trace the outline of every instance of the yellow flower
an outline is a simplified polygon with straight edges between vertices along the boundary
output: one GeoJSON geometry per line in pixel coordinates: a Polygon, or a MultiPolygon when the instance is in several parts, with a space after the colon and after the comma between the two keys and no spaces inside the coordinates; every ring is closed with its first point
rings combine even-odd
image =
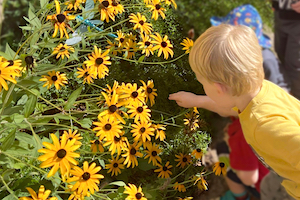
{"type": "Polygon", "coordinates": [[[120,155],[122,151],[126,149],[129,143],[128,144],[128,140],[127,137],[125,137],[119,136],[121,137],[113,136],[115,137],[111,139],[107,139],[106,137],[106,143],[105,141],[104,146],[106,146],[110,145],[109,150],[111,153],[111,155],[115,154],[117,151],[117,155],[120,155]]]}
{"type": "Polygon", "coordinates": [[[144,3],[147,5],[153,2],[151,1],[153,0],[144,0],[144,3]]]}
{"type": "Polygon", "coordinates": [[[190,38],[185,38],[182,43],[179,43],[184,46],[182,50],[186,50],[186,52],[184,53],[188,54],[193,46],[194,45],[193,40],[189,39],[190,38]]]}
{"type": "Polygon", "coordinates": [[[61,10],[60,5],[58,0],[55,0],[55,2],[56,10],[57,14],[47,16],[47,20],[52,20],[52,21],[54,24],[54,30],[55,28],[52,38],[56,37],[59,29],[60,33],[60,38],[63,38],[64,34],[68,40],[69,36],[67,32],[66,27],[70,28],[69,24],[68,23],[69,20],[74,20],[75,18],[75,16],[73,15],[68,15],[67,12],[65,12],[61,13],[61,10]]]}
{"type": "Polygon", "coordinates": [[[126,158],[124,162],[125,166],[127,163],[127,168],[129,168],[132,164],[132,168],[139,165],[138,164],[137,157],[141,157],[144,155],[140,152],[138,152],[138,150],[141,145],[141,143],[139,143],[135,142],[135,143],[131,145],[129,144],[127,148],[125,148],[126,153],[122,155],[122,156],[126,158]]]}
{"type": "Polygon", "coordinates": [[[134,184],[130,184],[129,182],[128,186],[124,186],[125,189],[124,194],[128,194],[127,198],[124,200],[146,200],[148,199],[144,197],[144,192],[143,194],[142,189],[141,187],[137,188],[134,184]]]}
{"type": "Polygon", "coordinates": [[[109,159],[109,161],[110,163],[105,165],[108,170],[109,168],[108,173],[112,173],[111,175],[112,177],[115,173],[115,177],[116,176],[121,173],[121,169],[124,169],[124,165],[120,163],[124,162],[125,159],[124,158],[120,158],[120,160],[118,155],[117,158],[112,157],[112,159],[109,159]]]}
{"type": "Polygon", "coordinates": [[[114,39],[117,41],[118,41],[118,46],[120,47],[124,46],[126,42],[126,38],[124,34],[121,30],[118,30],[117,33],[117,38],[114,39]]]}
{"type": "Polygon", "coordinates": [[[151,53],[153,56],[153,46],[150,36],[142,34],[140,35],[142,40],[141,42],[138,42],[139,48],[142,49],[142,54],[145,54],[147,57],[150,56],[151,53]]]}
{"type": "Polygon", "coordinates": [[[120,4],[119,0],[112,0],[112,4],[111,4],[114,9],[114,14],[116,15],[120,13],[120,14],[124,12],[125,11],[123,5],[120,4]]]}
{"type": "Polygon", "coordinates": [[[53,144],[47,142],[43,142],[43,145],[47,148],[39,149],[38,152],[45,154],[38,157],[38,160],[42,161],[41,165],[40,166],[41,168],[45,168],[52,167],[47,176],[47,177],[51,177],[52,176],[56,173],[59,168],[61,170],[60,171],[63,176],[69,172],[71,168],[71,165],[76,165],[79,163],[73,158],[77,158],[81,156],[79,154],[74,152],[82,145],[75,145],[76,139],[68,140],[66,135],[64,134],[62,137],[61,141],[59,141],[55,134],[50,134],[51,138],[52,138],[53,144]]]}
{"type": "Polygon", "coordinates": [[[140,139],[144,144],[147,140],[150,141],[151,141],[151,137],[149,137],[154,135],[154,128],[151,127],[151,123],[147,121],[145,122],[138,122],[135,124],[130,125],[135,129],[131,130],[132,134],[133,132],[134,141],[138,142],[140,139]]]}
{"type": "Polygon", "coordinates": [[[91,53],[93,54],[88,56],[89,60],[83,62],[88,66],[86,67],[91,67],[91,70],[97,72],[98,76],[100,79],[106,77],[104,76],[108,75],[109,70],[107,67],[107,65],[111,65],[110,58],[110,57],[106,55],[109,53],[109,50],[105,51],[102,55],[102,50],[99,48],[98,50],[97,46],[94,46],[94,52],[91,53]]]}
{"type": "Polygon", "coordinates": [[[138,106],[134,105],[132,106],[128,106],[129,110],[126,112],[131,113],[129,117],[132,118],[134,117],[134,122],[136,123],[140,120],[142,122],[146,122],[150,121],[151,113],[150,115],[151,111],[150,109],[149,109],[147,105],[140,105],[138,106]]]}
{"type": "Polygon", "coordinates": [[[118,53],[121,53],[121,50],[119,46],[116,42],[112,42],[109,40],[107,40],[107,43],[110,45],[106,46],[107,50],[108,48],[112,54],[116,56],[118,53]]]}
{"type": "Polygon", "coordinates": [[[172,173],[170,170],[172,167],[173,166],[168,164],[170,164],[168,160],[167,163],[163,166],[159,164],[156,165],[160,168],[153,171],[155,172],[159,172],[159,173],[158,177],[165,178],[169,178],[172,173]]]}
{"type": "Polygon", "coordinates": [[[85,84],[87,82],[89,84],[94,82],[94,79],[98,78],[97,77],[97,72],[96,70],[92,70],[91,67],[86,67],[86,64],[83,64],[82,68],[77,68],[78,71],[75,73],[80,74],[76,77],[79,78],[83,78],[81,77],[85,78],[83,80],[83,84],[85,84]]]}
{"type": "Polygon", "coordinates": [[[146,103],[148,99],[150,100],[150,104],[152,107],[155,102],[154,99],[156,95],[157,97],[157,92],[156,94],[157,89],[154,89],[154,85],[153,80],[148,80],[147,83],[147,85],[144,81],[140,80],[142,82],[143,86],[144,87],[142,87],[146,95],[146,103]]]}
{"type": "Polygon", "coordinates": [[[51,53],[53,54],[57,54],[56,59],[59,59],[57,58],[62,57],[63,60],[65,55],[68,59],[70,55],[69,51],[73,52],[75,51],[73,47],[66,45],[68,44],[63,44],[61,43],[56,47],[55,47],[53,52],[51,53]]]}
{"type": "Polygon", "coordinates": [[[52,197],[48,198],[49,194],[50,196],[51,190],[46,190],[45,192],[45,188],[42,184],[39,189],[39,191],[37,195],[36,193],[32,188],[26,187],[26,188],[30,194],[32,198],[28,197],[20,197],[19,200],[58,200],[57,197],[52,197]]]}
{"type": "Polygon", "coordinates": [[[201,175],[198,181],[198,178],[197,181],[195,183],[197,182],[197,187],[202,190],[208,190],[208,184],[202,175],[201,175]]]}
{"type": "Polygon", "coordinates": [[[113,19],[111,20],[115,21],[115,9],[112,5],[112,1],[110,0],[99,0],[100,4],[98,8],[101,18],[100,16],[101,21],[107,20],[105,21],[108,22],[109,22],[109,19],[113,19]]]}
{"type": "Polygon", "coordinates": [[[134,23],[135,24],[133,28],[134,30],[139,29],[140,29],[141,36],[142,34],[143,33],[144,33],[148,35],[151,33],[152,29],[152,25],[151,23],[147,23],[146,20],[147,20],[145,16],[140,14],[138,11],[137,15],[133,14],[133,13],[129,16],[130,20],[130,22],[134,23]]]}
{"type": "Polygon", "coordinates": [[[149,157],[149,159],[148,163],[153,162],[151,163],[155,166],[158,166],[158,162],[161,163],[161,157],[160,159],[159,155],[162,151],[159,147],[159,145],[154,144],[156,143],[151,144],[151,143],[147,146],[148,150],[144,151],[148,154],[145,157],[145,159],[149,157]]]}
{"type": "Polygon", "coordinates": [[[186,164],[187,165],[191,163],[191,156],[189,155],[187,155],[180,153],[180,155],[176,155],[174,156],[178,158],[174,160],[180,162],[175,166],[178,167],[180,165],[181,168],[184,168],[186,164]]]}
{"type": "Polygon", "coordinates": [[[213,168],[213,172],[218,176],[222,174],[225,176],[227,171],[227,167],[226,167],[225,163],[221,162],[218,162],[214,164],[213,168]]]}
{"type": "Polygon", "coordinates": [[[0,63],[2,62],[6,62],[10,63],[6,66],[11,68],[9,69],[12,70],[14,69],[14,72],[16,72],[10,75],[14,78],[17,76],[21,76],[20,73],[20,72],[24,72],[25,70],[25,68],[20,66],[22,65],[22,60],[18,59],[19,60],[7,60],[4,58],[0,56],[0,63]],[[18,74],[15,74],[16,73],[18,74]]]}
{"type": "Polygon", "coordinates": [[[164,125],[156,124],[157,125],[153,124],[154,130],[155,128],[156,134],[155,139],[160,139],[158,140],[162,141],[166,138],[164,130],[166,130],[165,126],[164,125]]]}
{"type": "Polygon", "coordinates": [[[101,141],[97,140],[93,140],[89,141],[91,142],[91,151],[95,153],[99,151],[100,152],[104,152],[104,149],[101,141]]]}
{"type": "Polygon", "coordinates": [[[142,88],[137,88],[137,84],[135,82],[133,85],[129,83],[124,86],[123,89],[123,93],[125,93],[121,95],[120,98],[124,98],[128,99],[123,103],[126,105],[132,106],[134,105],[138,106],[139,105],[143,105],[145,102],[145,95],[142,90],[142,88]]]}
{"type": "MultiPolygon", "coordinates": [[[[78,133],[77,134],[78,130],[74,130],[74,133],[70,128],[68,131],[64,131],[63,134],[65,134],[68,140],[71,140],[75,138],[76,140],[77,141],[73,144],[77,145],[81,145],[82,143],[78,140],[80,140],[84,137],[80,137],[82,136],[78,133]]],[[[62,136],[59,138],[62,139],[62,136]]]]}
{"type": "Polygon", "coordinates": [[[152,18],[156,20],[158,19],[159,15],[164,19],[165,19],[165,12],[164,14],[165,8],[162,7],[161,4],[160,0],[152,0],[152,2],[149,2],[152,4],[146,6],[150,8],[150,11],[154,12],[152,14],[152,18]]]}
{"type": "Polygon", "coordinates": [[[67,5],[67,9],[72,10],[74,8],[75,11],[77,11],[77,9],[81,10],[81,6],[80,6],[83,2],[84,4],[86,0],[69,0],[65,2],[65,5],[67,5]]]}
{"type": "Polygon", "coordinates": [[[173,4],[175,9],[177,9],[177,5],[175,1],[176,0],[165,0],[165,2],[167,5],[171,5],[171,2],[173,4]]]}
{"type": "Polygon", "coordinates": [[[195,149],[194,149],[192,153],[192,155],[194,155],[196,159],[201,159],[203,154],[202,150],[199,148],[195,149]]]}
{"type": "Polygon", "coordinates": [[[114,138],[114,136],[120,137],[121,132],[122,133],[121,129],[124,127],[118,124],[121,122],[114,119],[114,118],[107,115],[106,116],[100,117],[98,117],[99,121],[100,122],[93,122],[93,124],[98,127],[96,127],[92,130],[97,131],[96,136],[99,136],[100,141],[101,140],[104,138],[110,139],[114,138]]]}
{"type": "Polygon", "coordinates": [[[1,62],[0,60],[0,92],[2,89],[1,90],[2,86],[5,90],[8,90],[8,86],[6,82],[6,80],[11,82],[15,84],[17,83],[17,82],[14,77],[17,76],[21,76],[19,72],[16,72],[17,69],[19,69],[19,67],[12,65],[13,66],[9,66],[10,64],[11,63],[7,61],[1,62]]]}
{"type": "Polygon", "coordinates": [[[103,175],[96,173],[101,170],[101,167],[99,166],[96,167],[96,163],[92,163],[89,167],[88,161],[84,161],[83,165],[83,169],[79,168],[78,166],[74,166],[74,168],[69,172],[74,176],[68,179],[68,183],[77,181],[76,182],[72,188],[71,190],[73,191],[78,190],[78,193],[82,193],[85,197],[86,195],[87,197],[88,191],[92,194],[94,194],[94,191],[99,191],[99,187],[96,185],[100,183],[99,179],[103,179],[104,177],[103,175]]]}
{"type": "Polygon", "coordinates": [[[180,183],[176,182],[173,187],[174,189],[179,191],[180,192],[186,192],[186,189],[184,185],[182,184],[178,184],[180,183]]]}
{"type": "Polygon", "coordinates": [[[186,197],[184,198],[178,197],[178,200],[192,200],[194,198],[192,197],[186,197]]]}
{"type": "Polygon", "coordinates": [[[52,71],[47,73],[50,76],[42,75],[42,78],[38,81],[46,81],[46,82],[43,86],[44,88],[46,85],[48,90],[53,84],[58,91],[60,88],[60,86],[65,86],[65,84],[68,84],[67,77],[66,79],[66,74],[62,73],[58,72],[60,71],[54,72],[56,71],[52,71]]]}
{"type": "Polygon", "coordinates": [[[124,52],[124,57],[130,59],[133,57],[139,48],[137,47],[137,43],[130,39],[129,38],[128,42],[125,43],[124,48],[125,54],[124,52]]]}
{"type": "Polygon", "coordinates": [[[157,35],[152,35],[150,36],[154,39],[153,43],[157,45],[155,46],[154,46],[152,50],[155,51],[155,50],[159,50],[158,53],[158,58],[163,52],[165,60],[166,59],[168,59],[169,55],[169,53],[172,58],[174,54],[174,53],[172,49],[173,47],[173,46],[168,39],[168,36],[166,35],[162,38],[159,33],[154,33],[157,35]]]}

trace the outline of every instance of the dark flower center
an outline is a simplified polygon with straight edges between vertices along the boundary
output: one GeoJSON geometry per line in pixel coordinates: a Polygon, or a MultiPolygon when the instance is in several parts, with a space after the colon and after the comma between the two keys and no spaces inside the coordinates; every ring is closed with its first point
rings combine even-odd
{"type": "Polygon", "coordinates": [[[114,141],[116,142],[118,142],[122,139],[120,137],[114,136],[114,141]]]}
{"type": "Polygon", "coordinates": [[[97,65],[99,65],[103,63],[103,58],[97,58],[95,61],[97,65]]]}
{"type": "Polygon", "coordinates": [[[58,79],[56,75],[55,75],[51,77],[52,82],[53,81],[57,81],[58,79]]]}
{"type": "Polygon", "coordinates": [[[69,137],[69,140],[72,140],[73,138],[74,137],[69,137]]]}
{"type": "Polygon", "coordinates": [[[112,128],[111,124],[106,124],[104,127],[107,131],[111,129],[112,128]]]}
{"type": "Polygon", "coordinates": [[[201,149],[200,150],[199,148],[195,150],[199,153],[201,152],[201,149]]]}
{"type": "Polygon", "coordinates": [[[137,199],[141,199],[142,198],[142,194],[138,192],[138,194],[137,192],[135,196],[137,199]]]}
{"type": "Polygon", "coordinates": [[[113,113],[117,111],[117,106],[116,105],[113,105],[109,106],[109,110],[112,114],[113,113]]]}
{"type": "Polygon", "coordinates": [[[187,158],[185,156],[182,160],[183,162],[187,162],[187,158]]]}
{"type": "Polygon", "coordinates": [[[163,171],[167,171],[169,169],[165,166],[161,169],[163,169],[163,171]]]}
{"type": "Polygon", "coordinates": [[[161,6],[160,4],[156,4],[155,6],[156,10],[160,10],[161,6]]]}
{"type": "Polygon", "coordinates": [[[134,52],[134,48],[132,47],[130,47],[129,50],[129,52],[134,52]]]}
{"type": "Polygon", "coordinates": [[[113,166],[115,168],[119,167],[118,166],[118,163],[114,163],[113,166]]]}
{"type": "Polygon", "coordinates": [[[31,56],[26,56],[25,59],[26,64],[28,65],[33,64],[33,57],[31,56]]]}
{"type": "Polygon", "coordinates": [[[9,64],[8,66],[10,66],[14,65],[14,62],[15,61],[11,60],[6,61],[10,63],[9,64]]]}
{"type": "Polygon", "coordinates": [[[65,47],[61,47],[60,50],[65,50],[65,47]]]}
{"type": "Polygon", "coordinates": [[[153,92],[153,89],[149,87],[147,87],[147,90],[146,90],[148,94],[149,94],[153,92]]]}
{"type": "Polygon", "coordinates": [[[99,145],[100,143],[100,141],[99,140],[95,140],[94,144],[99,145]]]}
{"type": "Polygon", "coordinates": [[[221,168],[225,167],[225,165],[222,161],[219,165],[221,168]]]}
{"type": "Polygon", "coordinates": [[[138,92],[136,91],[135,91],[131,93],[131,95],[134,99],[135,98],[138,96],[138,92]]]}
{"type": "Polygon", "coordinates": [[[85,77],[89,76],[89,74],[90,73],[86,72],[84,74],[85,77]]]}
{"type": "Polygon", "coordinates": [[[60,149],[56,154],[58,158],[64,158],[65,157],[67,153],[66,150],[62,149],[60,149]]]}
{"type": "Polygon", "coordinates": [[[162,42],[161,45],[163,48],[167,47],[167,43],[166,42],[162,42]]]}
{"type": "Polygon", "coordinates": [[[143,127],[141,129],[140,127],[140,132],[143,133],[147,130],[143,127]]]}
{"type": "Polygon", "coordinates": [[[151,43],[148,41],[146,41],[145,44],[147,46],[149,46],[151,43]]]}
{"type": "Polygon", "coordinates": [[[119,3],[115,0],[112,2],[113,7],[114,6],[117,6],[118,4],[119,3]]]}
{"type": "Polygon", "coordinates": [[[104,1],[103,0],[102,5],[107,8],[109,6],[109,2],[108,1],[104,1]]]}
{"type": "Polygon", "coordinates": [[[82,178],[87,181],[88,180],[90,179],[90,173],[86,172],[82,175],[82,178]]]}
{"type": "Polygon", "coordinates": [[[124,38],[120,38],[120,40],[118,40],[122,43],[123,43],[125,39],[124,38]]]}
{"type": "Polygon", "coordinates": [[[0,71],[0,76],[1,74],[1,69],[0,71]]]}
{"type": "Polygon", "coordinates": [[[140,25],[144,25],[144,21],[142,20],[140,20],[139,23],[140,25]]]}
{"type": "Polygon", "coordinates": [[[157,151],[152,151],[151,155],[152,153],[152,156],[155,156],[153,157],[157,156],[157,151]]]}
{"type": "Polygon", "coordinates": [[[137,111],[140,113],[144,112],[143,111],[143,106],[142,108],[141,106],[137,108],[137,111]]]}
{"type": "Polygon", "coordinates": [[[59,14],[55,17],[57,17],[57,21],[60,23],[64,22],[64,21],[66,18],[67,17],[63,14],[59,14]]]}
{"type": "Polygon", "coordinates": [[[135,155],[136,153],[136,149],[135,148],[131,148],[130,153],[131,155],[135,155]]]}

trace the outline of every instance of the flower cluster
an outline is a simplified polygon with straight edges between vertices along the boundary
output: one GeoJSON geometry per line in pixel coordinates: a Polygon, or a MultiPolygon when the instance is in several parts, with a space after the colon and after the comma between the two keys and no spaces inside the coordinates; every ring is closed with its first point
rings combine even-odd
{"type": "Polygon", "coordinates": [[[17,84],[16,77],[22,76],[21,75],[20,73],[22,69],[20,66],[21,66],[21,60],[8,60],[3,57],[0,56],[0,91],[1,93],[3,87],[6,90],[8,90],[8,85],[6,81],[8,81],[17,84]]]}

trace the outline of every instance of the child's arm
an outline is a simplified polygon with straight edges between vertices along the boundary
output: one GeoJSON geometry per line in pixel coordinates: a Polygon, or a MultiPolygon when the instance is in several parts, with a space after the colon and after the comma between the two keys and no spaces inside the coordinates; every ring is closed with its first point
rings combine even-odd
{"type": "Polygon", "coordinates": [[[257,168],[256,170],[246,171],[241,170],[237,170],[235,171],[240,180],[246,185],[249,186],[255,185],[257,183],[259,176],[259,172],[257,168]]]}
{"type": "Polygon", "coordinates": [[[197,95],[189,92],[179,91],[181,92],[174,93],[169,95],[169,100],[175,100],[178,105],[182,107],[189,108],[194,107],[203,108],[219,114],[220,115],[224,117],[233,116],[238,116],[238,113],[231,109],[225,108],[219,106],[212,100],[207,96],[205,95],[197,95]]]}

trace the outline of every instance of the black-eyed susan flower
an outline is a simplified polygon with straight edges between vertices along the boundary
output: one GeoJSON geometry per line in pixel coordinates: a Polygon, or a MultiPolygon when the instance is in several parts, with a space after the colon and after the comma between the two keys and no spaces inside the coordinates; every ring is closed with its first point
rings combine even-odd
{"type": "Polygon", "coordinates": [[[175,155],[176,158],[178,158],[174,160],[178,162],[179,163],[175,166],[178,167],[179,165],[182,169],[183,168],[187,165],[191,163],[192,159],[191,161],[191,156],[189,155],[185,155],[187,154],[180,153],[179,155],[175,155]]]}
{"type": "Polygon", "coordinates": [[[74,166],[74,168],[69,172],[74,176],[70,178],[69,178],[67,182],[69,183],[74,182],[76,182],[72,188],[71,190],[73,191],[78,190],[78,193],[82,193],[85,197],[89,191],[93,195],[95,191],[99,191],[99,187],[96,185],[100,183],[99,179],[103,179],[105,177],[102,175],[97,173],[101,170],[101,166],[96,166],[96,163],[93,163],[89,166],[88,162],[86,160],[83,164],[83,169],[79,168],[78,166],[74,166]]]}
{"type": "Polygon", "coordinates": [[[195,184],[197,183],[197,185],[198,189],[203,190],[208,190],[208,184],[204,178],[205,177],[201,175],[196,181],[195,184]]]}
{"type": "Polygon", "coordinates": [[[110,144],[109,150],[111,153],[112,156],[114,154],[117,153],[117,155],[120,155],[122,151],[124,151],[127,147],[129,143],[127,137],[125,137],[119,136],[121,137],[113,136],[115,137],[111,139],[107,139],[106,137],[106,140],[104,144],[104,146],[109,146],[110,144]]]}
{"type": "Polygon", "coordinates": [[[159,164],[157,163],[161,163],[161,157],[160,159],[159,154],[163,151],[158,147],[160,146],[154,143],[152,144],[150,143],[147,147],[148,150],[145,151],[147,155],[145,157],[146,160],[149,156],[149,159],[148,163],[152,162],[153,165],[156,166],[159,164]]]}
{"type": "Polygon", "coordinates": [[[51,192],[51,190],[46,190],[45,192],[45,188],[42,184],[39,189],[38,195],[32,188],[28,187],[26,187],[26,188],[30,194],[32,198],[28,197],[20,197],[19,200],[58,200],[58,198],[56,197],[52,197],[48,198],[51,192]]]}
{"type": "Polygon", "coordinates": [[[123,47],[125,45],[126,41],[126,37],[122,31],[120,30],[118,30],[117,33],[117,38],[114,39],[117,41],[118,41],[118,45],[119,47],[123,47]]]}
{"type": "Polygon", "coordinates": [[[56,58],[57,60],[60,56],[63,60],[65,56],[68,58],[70,57],[70,52],[74,52],[75,51],[73,47],[66,45],[68,44],[63,44],[61,43],[56,47],[55,47],[52,53],[53,54],[57,54],[56,58]]]}
{"type": "Polygon", "coordinates": [[[145,21],[147,20],[145,16],[140,14],[138,11],[137,15],[133,14],[133,13],[129,16],[130,20],[130,22],[134,23],[135,24],[133,28],[134,30],[139,29],[142,35],[143,32],[144,33],[148,35],[151,33],[152,29],[152,24],[145,21]]]}
{"type": "Polygon", "coordinates": [[[176,182],[173,187],[174,189],[180,192],[186,192],[186,189],[184,185],[182,184],[178,184],[180,183],[176,182]]]}
{"type": "Polygon", "coordinates": [[[173,4],[174,8],[177,9],[177,5],[175,1],[176,0],[165,0],[165,2],[168,6],[169,5],[173,4]]]}
{"type": "Polygon", "coordinates": [[[26,56],[24,60],[26,64],[26,70],[28,71],[33,69],[34,68],[35,60],[33,57],[34,56],[26,56]]]}
{"type": "Polygon", "coordinates": [[[146,200],[148,199],[144,197],[144,193],[142,192],[142,188],[140,187],[137,188],[134,184],[130,184],[129,182],[128,186],[124,186],[125,189],[124,194],[128,194],[128,195],[125,200],[146,200]]]}
{"type": "MultiPolygon", "coordinates": [[[[0,58],[0,63],[3,62],[8,62],[9,64],[8,63],[7,67],[11,67],[12,70],[14,67],[14,71],[18,74],[18,76],[20,76],[19,74],[23,71],[24,71],[24,68],[21,67],[22,62],[23,61],[19,59],[15,60],[6,60],[5,58],[1,57],[0,58]]],[[[14,74],[10,75],[14,78],[17,76],[15,74],[14,74]]]]}
{"type": "Polygon", "coordinates": [[[202,150],[199,148],[195,149],[194,149],[192,153],[192,155],[194,155],[196,159],[201,159],[203,154],[202,150]]]}
{"type": "Polygon", "coordinates": [[[150,11],[152,11],[152,18],[155,20],[157,20],[159,16],[160,15],[164,20],[165,18],[165,12],[164,14],[165,8],[162,7],[161,2],[160,0],[151,0],[151,3],[148,5],[146,6],[150,8],[150,11]]]}
{"type": "Polygon", "coordinates": [[[81,5],[83,2],[84,4],[86,0],[69,0],[65,2],[65,5],[67,5],[67,9],[70,10],[72,10],[74,8],[75,11],[77,11],[77,9],[81,10],[81,5]]]}
{"type": "Polygon", "coordinates": [[[97,46],[94,46],[94,52],[92,52],[92,54],[88,56],[89,60],[83,62],[88,66],[86,67],[91,67],[91,70],[93,70],[97,71],[98,76],[100,79],[106,77],[104,76],[108,75],[109,70],[107,66],[107,65],[111,65],[110,58],[110,57],[106,55],[109,53],[109,50],[106,50],[103,54],[101,48],[97,48],[97,46]]]}
{"type": "Polygon", "coordinates": [[[94,79],[98,78],[97,77],[97,70],[94,70],[90,67],[86,67],[86,64],[83,64],[82,68],[77,68],[78,71],[76,73],[78,74],[77,78],[83,78],[83,84],[87,83],[90,84],[94,82],[94,79]]]}
{"type": "Polygon", "coordinates": [[[63,38],[64,34],[68,40],[69,36],[67,32],[66,27],[70,28],[68,22],[70,20],[74,20],[75,18],[75,16],[73,15],[68,15],[67,12],[65,12],[61,13],[61,10],[60,5],[58,0],[55,0],[55,5],[57,14],[47,16],[47,20],[51,20],[54,24],[54,32],[52,36],[54,38],[57,34],[59,30],[60,34],[60,38],[63,38]]]}
{"type": "Polygon", "coordinates": [[[156,133],[155,139],[160,139],[158,140],[163,141],[166,137],[164,130],[166,130],[165,126],[160,124],[153,124],[153,128],[155,129],[156,133]]]}
{"type": "Polygon", "coordinates": [[[108,173],[111,173],[111,176],[115,175],[116,176],[121,173],[121,169],[124,169],[124,165],[121,163],[123,163],[125,159],[124,158],[120,158],[120,160],[118,155],[116,158],[112,157],[112,159],[109,159],[109,164],[107,164],[105,165],[108,170],[108,173]]]}
{"type": "MultiPolygon", "coordinates": [[[[85,196],[81,193],[78,192],[78,189],[72,192],[73,185],[67,185],[68,189],[65,191],[70,193],[71,192],[73,193],[69,196],[68,200],[84,200],[85,198],[85,196]]],[[[90,197],[90,193],[88,192],[86,196],[89,197],[90,197]]]]}
{"type": "Polygon", "coordinates": [[[8,86],[6,82],[6,80],[11,82],[15,84],[17,83],[16,79],[14,78],[17,76],[21,76],[20,73],[16,72],[16,68],[17,69],[20,67],[12,66],[8,66],[10,63],[6,61],[4,62],[0,62],[0,86],[4,88],[6,90],[8,90],[8,86]]]}
{"type": "Polygon", "coordinates": [[[119,96],[121,97],[119,98],[126,98],[126,102],[125,100],[124,104],[127,105],[131,106],[136,105],[141,105],[145,103],[145,99],[146,97],[141,87],[139,88],[138,88],[136,83],[132,84],[128,83],[123,88],[123,94],[119,96]]]}
{"type": "Polygon", "coordinates": [[[95,153],[98,152],[104,152],[104,148],[102,142],[97,139],[96,140],[92,140],[90,141],[91,145],[91,151],[95,153]]]}
{"type": "Polygon", "coordinates": [[[131,106],[128,106],[129,110],[126,112],[131,113],[129,117],[132,118],[134,118],[134,122],[137,123],[139,121],[143,122],[147,122],[150,121],[151,113],[150,115],[151,111],[150,109],[149,109],[147,105],[135,105],[131,106]]]}
{"type": "Polygon", "coordinates": [[[99,3],[98,9],[100,13],[100,17],[101,21],[102,21],[106,20],[106,22],[109,22],[109,19],[113,19],[111,20],[115,21],[115,12],[114,14],[115,9],[112,5],[112,0],[99,0],[100,4],[99,3]]]}
{"type": "Polygon", "coordinates": [[[169,178],[172,173],[170,170],[172,168],[172,164],[171,166],[169,161],[167,161],[167,162],[164,166],[159,164],[156,165],[159,167],[159,168],[153,171],[155,172],[159,172],[159,173],[158,177],[165,178],[169,178]]]}
{"type": "Polygon", "coordinates": [[[47,87],[48,90],[53,84],[57,90],[59,90],[61,86],[65,86],[65,84],[69,84],[68,83],[66,75],[67,74],[61,73],[58,71],[52,71],[48,72],[48,74],[50,76],[42,75],[42,78],[38,81],[46,81],[46,83],[42,86],[44,87],[48,86],[47,87]]]}
{"type": "Polygon", "coordinates": [[[106,116],[100,117],[98,117],[99,122],[93,122],[93,123],[96,127],[92,130],[97,131],[96,136],[99,136],[100,141],[101,140],[104,138],[112,139],[115,136],[120,137],[120,136],[122,132],[121,130],[123,127],[123,126],[118,124],[120,124],[120,121],[118,121],[114,118],[107,115],[106,116]]]}
{"type": "Polygon", "coordinates": [[[124,6],[121,4],[120,4],[119,0],[112,0],[112,4],[111,4],[114,9],[114,11],[113,11],[115,15],[123,13],[125,10],[124,11],[124,6]]]}
{"type": "Polygon", "coordinates": [[[151,141],[151,137],[149,137],[154,135],[154,128],[152,128],[151,123],[147,121],[143,122],[137,122],[136,124],[132,124],[133,130],[130,131],[133,133],[134,141],[142,141],[144,144],[147,140],[150,141],[151,141]]]}
{"type": "Polygon", "coordinates": [[[107,44],[106,48],[109,49],[112,54],[116,56],[118,53],[121,53],[121,50],[119,46],[116,41],[112,42],[109,40],[107,40],[108,46],[107,44]]]}
{"type": "Polygon", "coordinates": [[[128,169],[132,164],[132,168],[139,165],[138,164],[137,157],[142,157],[143,155],[142,153],[138,151],[140,146],[141,146],[141,143],[139,143],[135,142],[133,145],[129,144],[127,148],[125,148],[125,153],[121,156],[125,157],[124,165],[128,165],[127,166],[128,169]]]}
{"type": "Polygon", "coordinates": [[[152,107],[155,102],[154,99],[156,95],[157,97],[157,92],[156,94],[157,89],[154,89],[154,85],[153,80],[148,80],[147,83],[147,85],[144,81],[140,80],[141,81],[143,85],[142,87],[144,92],[146,96],[146,101],[147,103],[148,99],[150,100],[150,104],[152,107]]]}
{"type": "Polygon", "coordinates": [[[154,34],[156,35],[152,35],[150,36],[154,39],[153,44],[157,44],[152,49],[153,51],[158,50],[158,58],[163,52],[165,60],[166,59],[168,59],[170,53],[171,58],[172,56],[173,58],[174,53],[172,49],[173,47],[173,46],[168,39],[168,37],[166,34],[163,39],[158,32],[154,34]]]}
{"type": "MultiPolygon", "coordinates": [[[[63,134],[65,134],[68,140],[71,140],[75,138],[76,140],[77,141],[73,144],[77,145],[81,145],[82,143],[78,140],[80,140],[84,137],[81,137],[80,133],[78,133],[78,130],[71,131],[73,130],[69,129],[68,131],[64,131],[63,134]]],[[[62,139],[62,136],[59,138],[62,139]]]]}
{"type": "Polygon", "coordinates": [[[140,37],[141,35],[141,40],[143,41],[138,42],[139,48],[142,49],[142,54],[145,54],[147,57],[150,56],[151,53],[153,56],[153,46],[150,36],[141,34],[140,37]]]}
{"type": "Polygon", "coordinates": [[[124,46],[124,50],[122,51],[125,51],[124,56],[126,58],[131,59],[139,49],[137,46],[137,43],[134,41],[130,39],[129,38],[128,42],[126,42],[124,46]]]}
{"type": "Polygon", "coordinates": [[[225,163],[221,162],[216,162],[218,163],[215,163],[213,167],[213,171],[217,176],[221,175],[221,174],[225,176],[227,171],[227,167],[226,167],[225,163]]]}
{"type": "MultiPolygon", "coordinates": [[[[110,97],[105,93],[103,92],[101,92],[102,95],[105,99],[105,103],[107,107],[107,109],[101,112],[98,116],[98,117],[102,117],[103,116],[108,115],[108,116],[120,121],[124,124],[126,123],[122,116],[121,117],[118,111],[121,106],[122,105],[118,103],[119,97],[119,95],[114,92],[113,93],[110,97]]],[[[126,113],[121,111],[119,111],[124,114],[126,113]]]]}
{"type": "Polygon", "coordinates": [[[184,53],[188,54],[193,46],[194,44],[193,40],[189,39],[190,38],[185,38],[182,43],[179,43],[184,46],[182,50],[186,50],[186,52],[184,53]]]}
{"type": "Polygon", "coordinates": [[[107,87],[107,89],[104,89],[107,94],[111,96],[115,93],[116,94],[120,96],[121,93],[122,95],[122,88],[117,81],[114,81],[114,83],[112,87],[110,85],[106,85],[107,87]]]}
{"type": "Polygon", "coordinates": [[[194,198],[192,197],[186,197],[184,198],[178,197],[178,200],[192,200],[194,198]]]}
{"type": "Polygon", "coordinates": [[[153,1],[151,0],[144,0],[144,3],[147,5],[151,3],[153,1]]]}
{"type": "Polygon", "coordinates": [[[71,169],[71,165],[76,165],[79,163],[73,158],[77,158],[80,157],[79,153],[75,153],[74,151],[75,151],[82,145],[75,145],[76,139],[68,140],[66,135],[63,135],[61,141],[59,141],[55,134],[50,134],[51,138],[52,138],[53,144],[47,142],[43,142],[43,145],[47,148],[39,149],[38,152],[45,154],[38,157],[38,160],[42,161],[41,165],[40,166],[41,168],[45,168],[52,167],[47,176],[47,177],[51,177],[52,176],[56,173],[59,168],[62,175],[63,175],[67,174],[70,170],[71,169]]]}

